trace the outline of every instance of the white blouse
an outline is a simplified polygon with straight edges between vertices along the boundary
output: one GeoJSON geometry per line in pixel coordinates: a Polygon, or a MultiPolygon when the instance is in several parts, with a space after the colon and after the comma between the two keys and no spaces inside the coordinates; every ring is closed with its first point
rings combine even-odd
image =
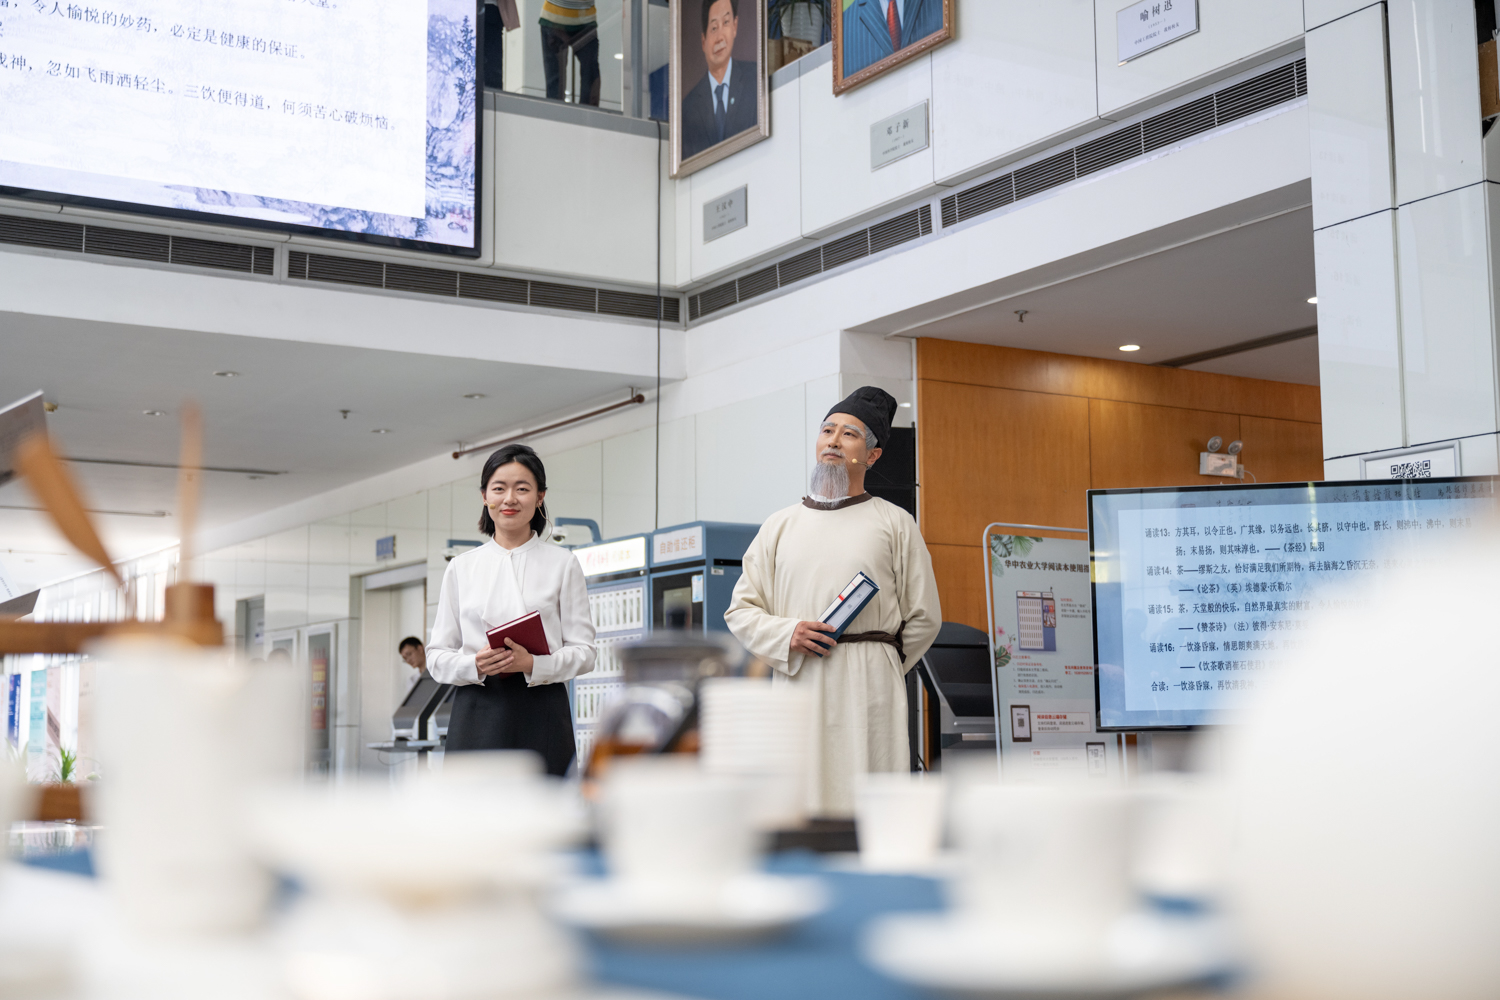
{"type": "Polygon", "coordinates": [[[489,647],[485,632],[534,611],[539,611],[551,654],[535,656],[528,686],[562,682],[592,671],[595,659],[595,631],[590,615],[585,578],[580,563],[573,553],[534,534],[531,540],[511,551],[492,541],[455,557],[448,565],[442,583],[436,619],[426,654],[429,673],[439,682],[466,686],[484,683],[476,668],[476,653],[489,647]]]}

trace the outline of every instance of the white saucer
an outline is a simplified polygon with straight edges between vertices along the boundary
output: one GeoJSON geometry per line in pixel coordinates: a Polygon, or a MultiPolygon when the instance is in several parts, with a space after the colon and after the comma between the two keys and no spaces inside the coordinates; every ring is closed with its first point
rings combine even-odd
{"type": "Polygon", "coordinates": [[[1141,911],[1123,916],[1103,939],[1090,943],[1081,935],[1058,934],[1050,940],[1021,941],[1001,928],[955,914],[895,914],[874,922],[863,940],[864,958],[876,969],[896,979],[950,995],[978,998],[1081,998],[1126,997],[1165,988],[1201,982],[1232,970],[1235,965],[1223,922],[1215,918],[1173,916],[1141,911]]]}
{"type": "Polygon", "coordinates": [[[563,922],[623,942],[661,944],[722,944],[749,941],[774,935],[825,909],[828,894],[817,878],[747,874],[728,881],[717,893],[689,899],[658,896],[616,879],[594,879],[579,881],[563,888],[552,900],[551,912],[563,922]]]}

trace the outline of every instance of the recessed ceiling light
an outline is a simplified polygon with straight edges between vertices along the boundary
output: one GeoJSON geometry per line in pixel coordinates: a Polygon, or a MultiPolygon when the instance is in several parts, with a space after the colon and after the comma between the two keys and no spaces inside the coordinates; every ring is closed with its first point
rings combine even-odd
{"type": "Polygon", "coordinates": [[[391,433],[391,429],[381,428],[377,428],[371,432],[377,434],[382,434],[382,435],[391,433]]]}
{"type": "Polygon", "coordinates": [[[1140,345],[1128,344],[1119,346],[1119,350],[1123,352],[1132,352],[1140,350],[1140,345]]]}
{"type": "Polygon", "coordinates": [[[223,370],[213,372],[214,376],[229,378],[238,377],[240,373],[235,371],[223,370]]]}
{"type": "Polygon", "coordinates": [[[617,60],[623,60],[623,53],[615,53],[613,57],[617,60]]]}
{"type": "Polygon", "coordinates": [[[1307,299],[1307,304],[1318,305],[1318,297],[1314,296],[1307,299]]]}
{"type": "Polygon", "coordinates": [[[150,409],[143,411],[144,416],[157,417],[165,415],[165,411],[150,409]]]}
{"type": "Polygon", "coordinates": [[[486,398],[486,394],[477,392],[473,393],[464,394],[463,398],[473,400],[486,398]]]}

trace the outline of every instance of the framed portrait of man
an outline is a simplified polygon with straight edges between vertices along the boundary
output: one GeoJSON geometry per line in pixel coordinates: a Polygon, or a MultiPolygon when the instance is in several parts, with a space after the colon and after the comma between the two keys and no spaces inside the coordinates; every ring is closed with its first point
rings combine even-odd
{"type": "Polygon", "coordinates": [[[856,87],[949,40],[954,37],[954,0],[832,0],[833,88],[836,95],[856,87]]]}
{"type": "Polygon", "coordinates": [[[670,0],[671,41],[670,122],[672,157],[671,177],[686,176],[769,136],[769,97],[765,67],[765,0],[670,0]]]}

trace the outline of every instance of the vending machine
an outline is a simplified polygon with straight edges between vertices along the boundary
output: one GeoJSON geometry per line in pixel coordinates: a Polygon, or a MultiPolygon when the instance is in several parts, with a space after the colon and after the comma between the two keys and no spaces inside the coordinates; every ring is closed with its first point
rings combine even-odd
{"type": "Polygon", "coordinates": [[[593,731],[610,696],[623,687],[623,671],[614,651],[622,644],[637,640],[653,629],[675,628],[694,632],[727,631],[723,617],[742,569],[743,555],[760,526],[717,522],[696,522],[573,548],[587,579],[591,617],[596,629],[597,655],[594,670],[571,683],[571,691],[578,759],[585,762],[592,748],[593,731]]]}
{"type": "Polygon", "coordinates": [[[647,576],[648,535],[636,535],[573,548],[587,580],[590,614],[595,627],[597,652],[594,670],[570,683],[579,768],[591,753],[593,732],[608,696],[623,687],[621,666],[612,652],[617,645],[643,637],[649,622],[649,592],[647,576]]]}
{"type": "Polygon", "coordinates": [[[759,525],[712,522],[696,522],[657,531],[651,537],[650,583],[651,599],[651,621],[654,628],[678,628],[692,632],[727,631],[723,615],[728,609],[734,587],[741,574],[744,553],[759,529],[759,525]]]}

